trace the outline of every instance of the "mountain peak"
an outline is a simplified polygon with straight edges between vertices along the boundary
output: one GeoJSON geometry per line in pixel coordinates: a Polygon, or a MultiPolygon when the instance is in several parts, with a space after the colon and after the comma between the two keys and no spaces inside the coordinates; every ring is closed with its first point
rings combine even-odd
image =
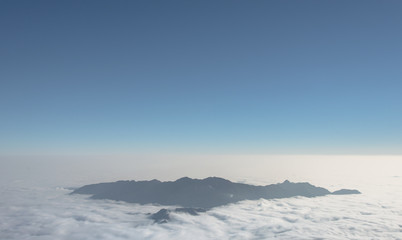
{"type": "Polygon", "coordinates": [[[195,180],[188,177],[183,177],[178,179],[174,182],[188,182],[193,180],[195,180]]]}

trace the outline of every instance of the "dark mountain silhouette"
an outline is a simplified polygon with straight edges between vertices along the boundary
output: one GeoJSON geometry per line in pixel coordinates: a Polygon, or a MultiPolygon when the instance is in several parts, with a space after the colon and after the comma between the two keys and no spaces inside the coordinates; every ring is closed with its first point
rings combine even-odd
{"type": "MultiPolygon", "coordinates": [[[[92,199],[106,199],[144,204],[177,205],[188,208],[210,208],[244,200],[254,200],[262,198],[267,199],[292,197],[296,196],[313,197],[331,194],[331,192],[323,188],[314,186],[306,182],[300,183],[293,183],[286,180],[282,183],[275,184],[264,186],[258,186],[240,183],[234,183],[226,179],[215,177],[211,177],[203,179],[193,179],[186,177],[174,181],[162,182],[157,180],[145,181],[120,181],[116,182],[87,185],[73,191],[72,194],[90,194],[92,199]]],[[[356,190],[341,190],[334,193],[337,194],[350,194],[361,193],[356,190]]]]}
{"type": "Polygon", "coordinates": [[[361,193],[357,190],[341,189],[342,190],[338,190],[331,193],[335,195],[339,195],[354,194],[359,194],[361,193]]]}
{"type": "Polygon", "coordinates": [[[163,208],[157,212],[151,215],[150,218],[154,220],[155,223],[167,223],[170,219],[170,213],[173,212],[182,213],[186,213],[195,216],[199,215],[199,213],[206,212],[206,209],[200,208],[178,208],[171,210],[163,208]]]}

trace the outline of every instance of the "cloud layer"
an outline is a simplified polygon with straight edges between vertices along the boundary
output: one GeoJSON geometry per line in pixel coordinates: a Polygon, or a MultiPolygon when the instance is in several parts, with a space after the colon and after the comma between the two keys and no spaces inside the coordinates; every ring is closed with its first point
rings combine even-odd
{"type": "Polygon", "coordinates": [[[74,240],[91,239],[97,240],[108,239],[271,239],[275,238],[288,239],[402,239],[402,207],[398,203],[402,196],[397,190],[402,186],[400,178],[389,178],[390,184],[375,187],[387,190],[382,196],[369,194],[338,196],[329,196],[313,198],[295,198],[271,200],[244,201],[236,204],[215,208],[198,216],[193,216],[181,213],[171,213],[172,221],[166,224],[155,224],[148,218],[148,214],[156,212],[163,207],[148,205],[144,206],[119,202],[89,199],[85,196],[68,195],[71,190],[60,188],[31,188],[19,186],[2,185],[0,204],[0,239],[16,240],[29,239],[53,240],[58,239],[74,240]]]}

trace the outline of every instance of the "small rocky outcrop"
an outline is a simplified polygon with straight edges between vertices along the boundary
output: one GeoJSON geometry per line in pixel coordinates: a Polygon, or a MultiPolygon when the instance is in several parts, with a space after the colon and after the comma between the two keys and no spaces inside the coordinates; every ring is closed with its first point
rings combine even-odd
{"type": "Polygon", "coordinates": [[[170,219],[170,214],[171,212],[180,213],[184,213],[189,214],[195,216],[200,214],[198,213],[206,212],[206,209],[198,208],[178,208],[171,210],[163,208],[164,209],[162,209],[155,213],[150,215],[150,219],[154,219],[154,223],[159,223],[159,224],[163,223],[167,223],[171,218],[170,219]]]}

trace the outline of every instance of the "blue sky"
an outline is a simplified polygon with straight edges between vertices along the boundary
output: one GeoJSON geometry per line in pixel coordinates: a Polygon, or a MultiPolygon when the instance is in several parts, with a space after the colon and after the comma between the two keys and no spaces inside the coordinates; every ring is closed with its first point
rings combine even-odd
{"type": "Polygon", "coordinates": [[[285,154],[402,154],[402,1],[0,1],[0,154],[85,153],[160,153],[285,154]]]}

